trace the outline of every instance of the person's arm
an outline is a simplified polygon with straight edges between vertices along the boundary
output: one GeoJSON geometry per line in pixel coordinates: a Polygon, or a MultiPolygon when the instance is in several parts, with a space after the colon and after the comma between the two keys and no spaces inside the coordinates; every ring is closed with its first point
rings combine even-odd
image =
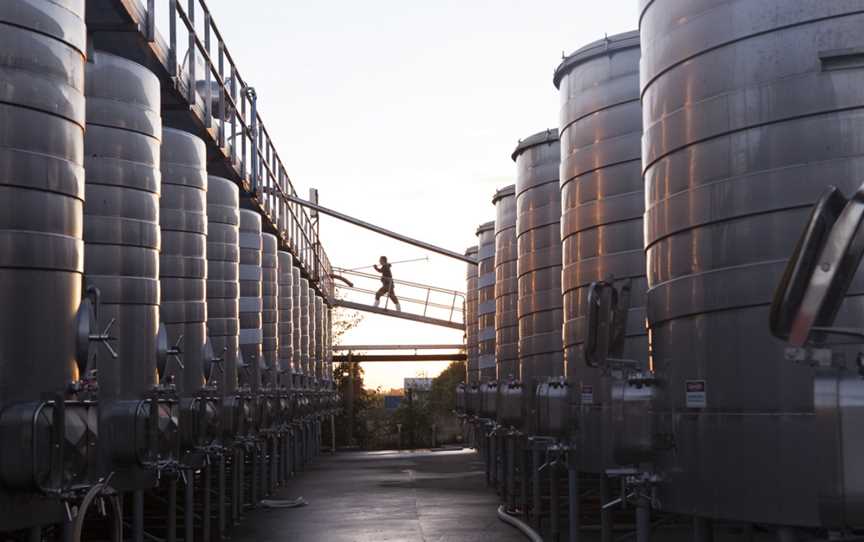
{"type": "Polygon", "coordinates": [[[381,271],[377,265],[373,264],[373,269],[374,267],[375,271],[380,273],[381,271]]]}

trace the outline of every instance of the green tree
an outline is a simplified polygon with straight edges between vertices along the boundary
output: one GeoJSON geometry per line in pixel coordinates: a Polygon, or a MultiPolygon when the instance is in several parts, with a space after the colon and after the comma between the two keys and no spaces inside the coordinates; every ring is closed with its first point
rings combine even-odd
{"type": "MultiPolygon", "coordinates": [[[[364,373],[359,364],[342,362],[333,368],[333,377],[336,384],[336,388],[342,397],[342,412],[335,418],[337,446],[353,446],[357,441],[358,437],[362,437],[364,426],[360,415],[367,407],[369,399],[364,388],[364,373]]],[[[333,345],[339,345],[347,332],[357,326],[362,320],[362,316],[357,312],[337,308],[334,312],[332,325],[333,345]]]]}
{"type": "Polygon", "coordinates": [[[420,392],[413,390],[406,390],[405,398],[393,414],[393,430],[398,431],[397,423],[402,425],[402,446],[411,449],[432,445],[432,426],[434,419],[430,407],[429,392],[420,392]]]}
{"type": "Polygon", "coordinates": [[[336,419],[337,446],[352,446],[364,439],[365,427],[362,414],[370,405],[372,399],[364,388],[364,372],[359,363],[342,362],[334,370],[334,378],[337,388],[341,395],[343,404],[342,411],[336,419]]]}
{"type": "Polygon", "coordinates": [[[459,383],[464,382],[466,378],[466,370],[464,362],[453,362],[433,380],[430,398],[431,408],[434,414],[441,416],[446,416],[451,414],[456,408],[456,389],[459,383]]]}

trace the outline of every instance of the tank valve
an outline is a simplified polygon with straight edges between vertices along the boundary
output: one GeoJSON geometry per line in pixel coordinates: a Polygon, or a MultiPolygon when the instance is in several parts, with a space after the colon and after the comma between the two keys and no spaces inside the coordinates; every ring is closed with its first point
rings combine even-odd
{"type": "Polygon", "coordinates": [[[631,469],[612,469],[607,471],[607,476],[621,478],[621,492],[619,497],[607,503],[602,504],[602,509],[606,510],[620,505],[624,509],[629,503],[638,506],[642,503],[648,503],[651,508],[658,509],[662,506],[658,498],[657,486],[661,480],[657,474],[631,469]]]}

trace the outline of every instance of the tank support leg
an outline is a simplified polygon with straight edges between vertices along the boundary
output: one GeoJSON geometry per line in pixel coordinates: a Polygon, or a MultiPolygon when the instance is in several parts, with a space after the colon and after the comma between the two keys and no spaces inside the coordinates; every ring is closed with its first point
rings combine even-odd
{"type": "Polygon", "coordinates": [[[637,542],[649,542],[651,537],[651,527],[650,504],[649,500],[644,497],[639,497],[636,509],[637,531],[637,542]]]}
{"type": "Polygon", "coordinates": [[[227,501],[226,464],[226,460],[224,452],[219,458],[219,462],[217,472],[217,500],[218,532],[217,537],[219,541],[223,541],[226,535],[227,520],[226,499],[227,501]]]}
{"type": "Polygon", "coordinates": [[[713,522],[709,519],[696,516],[693,521],[694,535],[694,542],[713,542],[714,538],[713,527],[713,522]]]}
{"type": "Polygon", "coordinates": [[[168,484],[168,497],[167,532],[167,542],[176,542],[177,538],[177,495],[178,491],[176,479],[171,479],[168,484]]]}
{"type": "Polygon", "coordinates": [[[135,542],[144,542],[144,498],[143,491],[138,490],[133,492],[133,521],[132,523],[133,527],[132,540],[135,542]]]}
{"type": "Polygon", "coordinates": [[[233,502],[234,508],[234,516],[233,518],[235,526],[238,523],[243,511],[244,496],[245,488],[244,472],[245,466],[245,453],[241,450],[235,451],[234,479],[235,489],[233,502]]]}
{"type": "Polygon", "coordinates": [[[791,527],[780,527],[777,532],[779,542],[799,542],[800,538],[797,530],[791,527]]]}
{"type": "Polygon", "coordinates": [[[257,442],[255,448],[252,450],[250,460],[251,473],[250,488],[250,506],[254,507],[254,506],[257,501],[260,488],[259,484],[260,470],[260,451],[257,442]]]}
{"type": "Polygon", "coordinates": [[[569,542],[579,542],[581,522],[580,515],[580,492],[578,470],[576,469],[575,460],[571,459],[568,463],[568,492],[569,542]]]}
{"type": "Polygon", "coordinates": [[[518,457],[520,474],[520,489],[519,506],[521,510],[523,520],[528,524],[530,520],[528,499],[529,491],[529,476],[531,463],[529,454],[530,452],[525,445],[526,440],[521,440],[520,444],[518,457]]]}
{"type": "MultiPolygon", "coordinates": [[[[184,542],[194,542],[194,516],[195,512],[194,503],[194,479],[195,473],[194,469],[188,469],[187,474],[184,496],[184,542]]],[[[203,477],[204,471],[201,472],[203,477]]]]}
{"type": "MultiPolygon", "coordinates": [[[[612,510],[605,508],[601,510],[601,542],[612,542],[613,524],[612,510]]],[[[605,504],[611,501],[611,495],[610,480],[608,476],[604,474],[601,477],[600,483],[601,503],[605,504]]]]}
{"type": "Polygon", "coordinates": [[[487,452],[486,457],[486,464],[487,486],[494,487],[495,481],[494,465],[495,461],[494,435],[487,433],[485,439],[487,452]]]}
{"type": "Polygon", "coordinates": [[[209,464],[202,469],[201,477],[204,483],[203,491],[202,514],[202,538],[203,542],[211,542],[211,496],[211,469],[209,464]]]}
{"type": "Polygon", "coordinates": [[[515,466],[516,456],[515,435],[509,435],[506,439],[506,501],[508,511],[514,511],[516,507],[515,496],[515,466]]]}
{"type": "Polygon", "coordinates": [[[541,505],[541,475],[540,468],[542,464],[542,452],[536,443],[532,443],[531,447],[532,451],[532,466],[531,470],[532,484],[532,513],[533,525],[537,531],[540,529],[542,512],[541,505]]]}
{"type": "Polygon", "coordinates": [[[558,542],[560,538],[560,497],[558,464],[552,463],[547,466],[550,479],[549,487],[550,507],[550,523],[551,541],[558,542]]]}

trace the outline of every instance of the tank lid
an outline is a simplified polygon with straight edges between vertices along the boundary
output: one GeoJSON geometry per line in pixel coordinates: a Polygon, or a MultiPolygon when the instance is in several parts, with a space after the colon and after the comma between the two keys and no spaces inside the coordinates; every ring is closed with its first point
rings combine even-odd
{"type": "Polygon", "coordinates": [[[497,203],[500,200],[511,196],[515,196],[515,183],[514,185],[510,185],[497,190],[492,200],[493,205],[497,203]]]}
{"type": "Polygon", "coordinates": [[[515,161],[520,154],[529,148],[552,142],[559,140],[558,129],[556,128],[539,132],[519,141],[515,149],[511,155],[511,158],[515,161]]]}
{"type": "Polygon", "coordinates": [[[478,226],[475,234],[479,236],[482,233],[490,231],[494,231],[495,221],[489,221],[478,226]]]}
{"type": "Polygon", "coordinates": [[[478,246],[474,245],[475,246],[468,247],[465,252],[466,257],[467,256],[475,256],[478,252],[478,246]]]}
{"type": "Polygon", "coordinates": [[[589,43],[563,59],[561,63],[556,69],[553,76],[553,82],[556,88],[558,88],[563,77],[574,67],[594,58],[612,53],[621,50],[640,47],[640,36],[638,30],[628,32],[605,37],[602,39],[589,43]]]}

